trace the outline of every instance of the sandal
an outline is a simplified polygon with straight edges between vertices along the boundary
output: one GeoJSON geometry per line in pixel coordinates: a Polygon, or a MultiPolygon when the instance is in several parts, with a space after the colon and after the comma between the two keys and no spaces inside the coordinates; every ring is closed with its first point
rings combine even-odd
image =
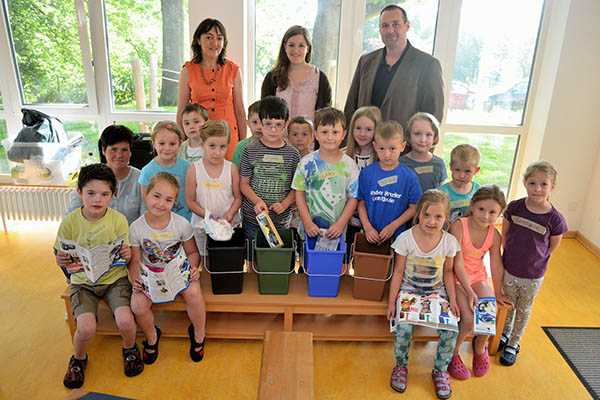
{"type": "Polygon", "coordinates": [[[500,353],[501,353],[507,344],[509,339],[508,336],[503,333],[501,336],[498,347],[497,352],[500,353]]]}
{"type": "Polygon", "coordinates": [[[190,348],[189,353],[192,361],[197,362],[202,361],[204,354],[204,348],[206,337],[200,343],[196,342],[195,337],[195,333],[194,329],[193,324],[190,324],[188,328],[188,333],[190,340],[190,348]]]}
{"type": "Polygon", "coordinates": [[[147,340],[142,341],[143,347],[143,363],[148,364],[148,365],[153,364],[156,360],[158,356],[159,352],[159,343],[161,336],[161,331],[159,327],[155,326],[156,332],[156,336],[157,336],[155,344],[150,345],[147,340]]]}
{"type": "Polygon", "coordinates": [[[460,380],[465,380],[471,377],[470,371],[469,371],[462,360],[459,354],[454,354],[448,366],[448,373],[454,378],[460,380]]]}
{"type": "Polygon", "coordinates": [[[72,389],[81,388],[84,382],[84,372],[86,368],[88,359],[87,354],[85,359],[82,360],[78,359],[73,355],[70,359],[67,371],[64,377],[63,383],[66,388],[72,389]]]}
{"type": "Polygon", "coordinates": [[[122,349],[124,364],[124,372],[127,377],[133,377],[138,375],[143,372],[144,366],[141,358],[140,353],[136,344],[131,348],[124,348],[122,349]]]}
{"type": "Polygon", "coordinates": [[[436,392],[437,397],[440,399],[446,399],[450,398],[452,394],[452,389],[451,391],[449,376],[448,372],[443,371],[439,371],[434,369],[432,372],[432,377],[436,392]]]}
{"type": "Polygon", "coordinates": [[[407,384],[407,376],[408,372],[406,367],[398,365],[396,365],[392,370],[390,381],[391,388],[396,391],[402,393],[406,390],[407,384]]]}
{"type": "Polygon", "coordinates": [[[518,354],[520,350],[520,346],[519,345],[515,346],[517,347],[508,345],[504,348],[504,350],[500,358],[500,363],[505,366],[511,366],[516,362],[517,354],[518,354]]]}

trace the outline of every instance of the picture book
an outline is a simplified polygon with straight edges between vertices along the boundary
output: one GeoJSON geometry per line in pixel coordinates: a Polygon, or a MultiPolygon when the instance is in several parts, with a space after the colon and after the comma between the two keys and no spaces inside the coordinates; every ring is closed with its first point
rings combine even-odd
{"type": "Polygon", "coordinates": [[[267,212],[262,212],[256,216],[257,221],[262,232],[268,243],[271,248],[283,247],[283,242],[280,236],[267,212]]]}
{"type": "Polygon", "coordinates": [[[454,331],[458,332],[458,317],[454,315],[450,309],[450,305],[448,301],[437,294],[426,295],[422,295],[410,292],[401,291],[397,299],[396,308],[396,314],[393,325],[394,327],[399,323],[406,323],[434,328],[454,331]]]}
{"type": "Polygon", "coordinates": [[[474,328],[473,330],[475,334],[492,335],[496,335],[496,299],[493,297],[482,297],[479,298],[474,311],[474,328]]]}
{"type": "Polygon", "coordinates": [[[333,251],[337,250],[340,241],[340,237],[332,239],[327,238],[326,235],[327,230],[323,229],[320,229],[320,233],[316,241],[315,245],[314,250],[319,251],[333,251]]]}
{"type": "Polygon", "coordinates": [[[121,257],[120,252],[121,247],[124,242],[124,239],[118,239],[110,243],[100,245],[90,249],[80,245],[73,241],[59,238],[59,243],[61,250],[69,254],[71,258],[70,263],[81,265],[86,276],[90,281],[95,282],[112,267],[127,266],[127,261],[121,257]]]}
{"type": "Polygon", "coordinates": [[[183,258],[177,257],[170,262],[165,268],[159,269],[146,266],[142,266],[140,270],[140,276],[145,294],[151,299],[153,303],[164,303],[174,301],[177,295],[188,287],[190,282],[190,265],[188,259],[184,257],[183,258]]]}

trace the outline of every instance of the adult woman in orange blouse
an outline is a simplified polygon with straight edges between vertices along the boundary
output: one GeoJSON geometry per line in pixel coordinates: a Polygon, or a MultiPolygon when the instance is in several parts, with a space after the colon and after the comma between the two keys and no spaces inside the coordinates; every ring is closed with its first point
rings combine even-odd
{"type": "Polygon", "coordinates": [[[240,71],[238,65],[225,58],[227,44],[227,40],[225,28],[221,22],[215,19],[207,18],[199,24],[193,36],[192,45],[193,57],[191,61],[185,63],[180,75],[177,120],[178,125],[182,126],[182,111],[187,103],[198,103],[208,110],[210,120],[225,120],[230,127],[231,137],[226,156],[230,161],[237,142],[246,137],[246,117],[242,97],[242,84],[240,71]]]}

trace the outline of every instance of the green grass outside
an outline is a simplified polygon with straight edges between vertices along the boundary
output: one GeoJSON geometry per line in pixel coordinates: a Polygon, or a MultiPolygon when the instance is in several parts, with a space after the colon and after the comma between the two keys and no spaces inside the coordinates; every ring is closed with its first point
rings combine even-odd
{"type": "Polygon", "coordinates": [[[444,137],[444,145],[442,157],[447,165],[449,179],[451,179],[449,168],[450,154],[451,150],[457,145],[466,143],[477,147],[480,153],[480,171],[473,179],[482,185],[489,184],[496,184],[508,195],[508,190],[512,173],[513,165],[518,143],[518,135],[470,134],[447,133],[444,137]]]}

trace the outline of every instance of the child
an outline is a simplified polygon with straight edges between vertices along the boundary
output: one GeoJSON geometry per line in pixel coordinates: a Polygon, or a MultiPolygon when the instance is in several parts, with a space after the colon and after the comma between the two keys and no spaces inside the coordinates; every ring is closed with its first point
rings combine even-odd
{"type": "Polygon", "coordinates": [[[361,171],[359,180],[358,211],[367,240],[372,243],[379,244],[389,239],[395,239],[398,235],[406,230],[406,222],[410,221],[415,214],[416,204],[422,195],[417,176],[413,170],[399,163],[399,157],[405,146],[405,141],[402,126],[393,120],[378,124],[375,135],[374,146],[378,160],[361,171]]]}
{"type": "Polygon", "coordinates": [[[438,188],[446,180],[447,176],[446,169],[443,160],[432,153],[433,147],[439,142],[439,123],[435,117],[429,113],[419,112],[412,116],[408,122],[408,130],[407,141],[411,148],[411,150],[400,158],[400,162],[413,169],[416,173],[419,179],[422,191],[438,188]]]}
{"type": "Polygon", "coordinates": [[[182,114],[182,125],[185,135],[188,139],[182,143],[178,154],[181,159],[186,160],[190,162],[194,162],[202,158],[203,154],[202,142],[200,136],[200,131],[202,127],[208,119],[208,111],[200,105],[195,103],[189,103],[184,107],[182,114]]]}
{"type": "Polygon", "coordinates": [[[504,348],[500,360],[501,364],[509,366],[514,364],[520,348],[520,341],[531,313],[533,302],[541,286],[550,256],[559,245],[563,234],[568,230],[566,221],[559,211],[550,203],[549,196],[556,183],[557,172],[549,162],[539,161],[529,165],[524,174],[524,183],[528,196],[510,203],[505,211],[502,230],[504,251],[502,260],[505,270],[503,286],[504,292],[514,305],[507,318],[500,345],[504,348]]]}
{"type": "Polygon", "coordinates": [[[320,228],[326,229],[325,236],[331,239],[340,237],[346,231],[346,226],[356,207],[358,187],[358,168],[352,159],[341,151],[340,147],[345,135],[345,118],[342,112],[334,108],[327,107],[318,110],[315,117],[316,139],[319,144],[319,149],[304,157],[295,172],[292,188],[296,190],[296,201],[304,232],[310,237],[314,237],[320,234],[320,228]]]}
{"type": "Polygon", "coordinates": [[[256,140],[260,137],[261,133],[262,127],[259,115],[259,111],[260,101],[256,101],[248,107],[248,125],[250,129],[252,136],[246,138],[242,140],[237,144],[231,161],[239,168],[240,164],[240,158],[243,151],[250,142],[256,140]]]}
{"type": "Polygon", "coordinates": [[[473,181],[473,176],[481,170],[479,166],[480,154],[476,147],[466,144],[461,144],[452,149],[450,156],[450,167],[452,180],[444,184],[439,188],[443,191],[446,192],[450,200],[450,221],[453,222],[465,215],[469,207],[470,201],[474,193],[481,187],[478,183],[473,181]]]}
{"type": "Polygon", "coordinates": [[[299,161],[298,151],[284,141],[284,135],[289,117],[289,111],[285,100],[275,96],[267,96],[261,99],[259,113],[262,126],[262,134],[258,140],[249,144],[242,153],[240,165],[241,191],[244,196],[242,203],[242,211],[244,230],[247,239],[254,239],[257,227],[256,215],[262,212],[268,212],[276,228],[280,229],[288,227],[290,222],[290,208],[295,202],[294,198],[295,194],[291,188],[291,184],[295,170],[299,161]]]}
{"type": "MultiPolygon", "coordinates": [[[[437,294],[449,301],[452,312],[459,317],[460,313],[456,299],[455,276],[468,288],[468,280],[461,263],[460,246],[455,237],[443,230],[449,214],[448,197],[438,189],[425,192],[417,204],[414,226],[397,237],[392,246],[396,253],[393,276],[390,286],[387,317],[391,319],[395,317],[397,298],[401,290],[423,295],[437,294]]],[[[447,369],[454,349],[457,332],[439,329],[438,333],[440,337],[432,377],[438,399],[448,399],[452,394],[447,369]]],[[[396,324],[395,341],[396,365],[392,371],[390,384],[394,390],[401,392],[406,391],[408,357],[413,329],[413,325],[400,322],[396,324]]],[[[475,301],[473,297],[470,302],[474,305],[475,301]]]]}
{"type": "MultiPolygon", "coordinates": [[[[460,218],[452,224],[450,231],[461,244],[464,265],[469,281],[469,286],[478,297],[492,297],[496,294],[497,304],[510,303],[509,299],[504,296],[502,290],[503,269],[500,251],[501,245],[501,236],[494,226],[497,219],[506,205],[504,194],[496,185],[481,187],[472,198],[467,216],[460,218]],[[493,289],[487,283],[488,278],[483,258],[489,250],[493,289]]],[[[448,371],[452,377],[461,380],[468,379],[471,375],[459,355],[461,345],[465,338],[473,329],[473,309],[469,307],[467,293],[461,285],[457,285],[456,295],[461,317],[459,324],[460,331],[457,339],[453,357],[448,367],[448,371]]],[[[489,369],[489,361],[487,347],[488,336],[478,334],[473,341],[473,358],[472,367],[474,376],[480,377],[485,375],[489,369]]]]}
{"type": "Polygon", "coordinates": [[[68,389],[80,388],[84,382],[84,374],[88,359],[86,352],[89,343],[95,334],[97,306],[101,299],[105,299],[113,312],[116,324],[122,337],[124,366],[125,375],[130,377],[140,374],[143,370],[140,354],[135,342],[136,334],[136,324],[130,308],[131,286],[127,278],[126,264],[131,256],[128,238],[128,223],[124,215],[108,207],[116,191],[117,183],[115,175],[108,166],[101,164],[93,164],[81,168],[78,179],[77,190],[83,206],[69,213],[61,223],[54,246],[58,265],[70,273],[69,291],[77,326],[73,339],[74,353],[70,360],[63,382],[68,389]],[[95,283],[88,279],[80,262],[72,259],[60,243],[65,240],[71,241],[88,249],[122,240],[118,258],[114,259],[110,268],[95,283]]]}
{"type": "Polygon", "coordinates": [[[312,151],[313,137],[313,126],[309,119],[301,116],[296,116],[290,120],[288,127],[288,142],[299,151],[300,157],[301,158],[305,156],[312,151]]]}
{"type": "Polygon", "coordinates": [[[191,323],[188,328],[190,343],[189,353],[192,360],[196,362],[202,361],[204,354],[206,314],[204,301],[199,282],[199,255],[193,238],[192,227],[187,220],[171,211],[177,197],[179,183],[173,175],[165,172],[159,172],[151,178],[145,196],[147,211],[131,225],[132,256],[130,266],[130,277],[135,288],[131,300],[131,307],[146,338],[143,344],[143,363],[148,364],[154,363],[158,356],[161,331],[154,323],[151,299],[145,295],[140,273],[145,269],[160,273],[166,268],[180,268],[183,263],[189,263],[190,277],[189,286],[181,292],[191,323]]]}
{"type": "Polygon", "coordinates": [[[235,227],[241,223],[239,212],[241,204],[241,195],[239,187],[240,179],[238,169],[232,162],[225,160],[227,150],[230,137],[230,131],[225,121],[208,121],[203,127],[200,134],[203,142],[204,154],[203,159],[195,162],[188,169],[186,180],[186,198],[188,206],[192,212],[192,224],[197,246],[201,255],[206,256],[206,233],[202,224],[206,210],[219,219],[224,219],[235,227]]]}
{"type": "Polygon", "coordinates": [[[373,146],[374,135],[378,124],[381,122],[381,113],[378,107],[372,106],[364,106],[356,110],[353,115],[350,122],[350,134],[348,138],[348,143],[345,151],[347,155],[353,158],[360,170],[361,170],[375,161],[375,152],[373,146]]]}
{"type": "MultiPolygon", "coordinates": [[[[146,199],[146,190],[151,178],[159,172],[167,172],[176,177],[179,183],[180,187],[185,187],[187,170],[189,166],[189,162],[178,157],[178,151],[181,144],[182,133],[173,121],[159,121],[154,127],[151,136],[154,148],[157,154],[152,161],[142,168],[139,180],[141,186],[143,199],[146,199]]],[[[178,194],[177,200],[173,207],[173,211],[190,221],[191,217],[191,213],[185,200],[185,191],[181,190],[178,194]]]]}

